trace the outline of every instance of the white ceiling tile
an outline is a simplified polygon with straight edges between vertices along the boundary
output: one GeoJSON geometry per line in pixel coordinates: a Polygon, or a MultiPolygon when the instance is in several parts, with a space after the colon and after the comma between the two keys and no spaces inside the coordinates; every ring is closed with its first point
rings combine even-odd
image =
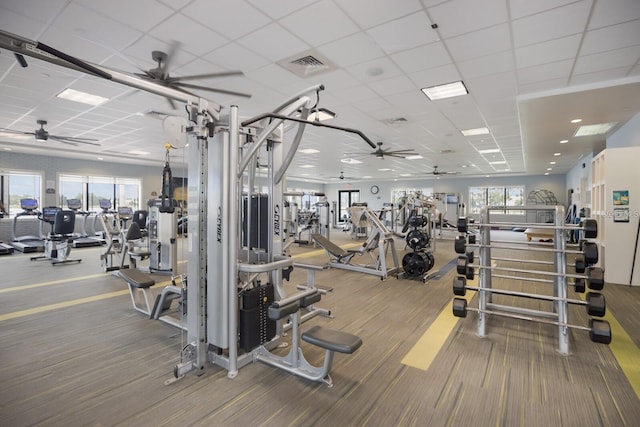
{"type": "Polygon", "coordinates": [[[0,28],[4,31],[12,33],[28,39],[38,41],[45,27],[45,23],[41,20],[35,19],[31,16],[26,16],[3,8],[4,4],[0,4],[0,28]]]}
{"type": "Polygon", "coordinates": [[[181,9],[193,0],[157,0],[159,4],[163,4],[177,11],[181,9]]]}
{"type": "Polygon", "coordinates": [[[228,39],[216,32],[192,20],[181,14],[175,14],[152,29],[149,34],[158,39],[168,43],[174,40],[182,44],[181,49],[186,51],[195,55],[202,55],[219,47],[228,42],[228,39]]]}
{"type": "Polygon", "coordinates": [[[461,77],[456,68],[452,65],[447,65],[414,73],[409,76],[416,84],[420,89],[460,81],[461,77]]]}
{"type": "Polygon", "coordinates": [[[502,24],[496,26],[480,30],[445,40],[444,43],[451,53],[454,60],[458,61],[462,61],[511,49],[511,39],[508,25],[502,24]]]}
{"type": "Polygon", "coordinates": [[[223,35],[227,38],[232,39],[245,35],[271,22],[270,18],[243,0],[234,0],[234,8],[228,8],[226,0],[196,0],[180,11],[185,15],[193,19],[223,35]]]}
{"type": "Polygon", "coordinates": [[[369,83],[369,87],[373,89],[377,93],[383,96],[387,96],[393,94],[408,92],[412,90],[418,91],[419,90],[411,80],[404,76],[399,76],[388,79],[380,80],[373,82],[369,83]]]}
{"type": "Polygon", "coordinates": [[[160,22],[169,17],[173,10],[153,0],[138,0],[134,1],[126,0],[112,0],[105,2],[102,0],[76,0],[76,2],[99,13],[99,14],[118,22],[141,31],[148,31],[160,22]]]}
{"type": "Polygon", "coordinates": [[[524,16],[536,14],[547,10],[556,8],[577,1],[575,0],[538,0],[534,1],[528,0],[509,0],[510,14],[512,19],[516,19],[524,17],[524,16]]]}
{"type": "Polygon", "coordinates": [[[431,28],[431,24],[425,12],[421,11],[380,25],[369,29],[367,33],[373,37],[386,53],[390,54],[413,48],[423,44],[431,43],[438,40],[438,34],[431,28]]]}
{"type": "Polygon", "coordinates": [[[516,47],[525,46],[575,34],[582,33],[586,25],[590,9],[591,1],[582,1],[534,15],[519,19],[513,20],[512,26],[514,43],[516,47]]]}
{"type": "Polygon", "coordinates": [[[311,47],[283,28],[279,25],[274,23],[267,26],[237,40],[238,43],[248,49],[274,62],[306,50],[311,47]]]}
{"type": "Polygon", "coordinates": [[[630,68],[640,60],[640,45],[637,46],[609,51],[597,54],[581,56],[577,59],[574,69],[574,74],[585,74],[614,68],[625,67],[625,66],[630,68]]]}
{"type": "Polygon", "coordinates": [[[318,0],[298,0],[290,2],[279,0],[247,0],[251,4],[262,11],[273,19],[277,19],[290,14],[309,5],[316,3],[318,0]]]}
{"type": "Polygon", "coordinates": [[[640,20],[636,20],[630,22],[590,31],[586,33],[580,53],[582,55],[586,55],[640,44],[640,20]]]}
{"type": "Polygon", "coordinates": [[[267,66],[268,60],[250,51],[236,43],[229,43],[203,56],[204,59],[219,65],[229,70],[240,70],[246,73],[267,66]]]}
{"type": "MultiPolygon", "coordinates": [[[[571,85],[580,85],[599,82],[620,79],[627,77],[629,72],[629,67],[625,66],[626,67],[615,68],[611,68],[600,71],[590,73],[580,74],[575,74],[571,79],[571,85]]],[[[636,75],[640,75],[640,72],[636,72],[636,75]]]]}
{"type": "Polygon", "coordinates": [[[357,33],[326,44],[318,48],[318,51],[325,55],[335,64],[340,67],[346,67],[363,62],[384,56],[384,53],[371,37],[365,33],[357,33]]]}
{"type": "Polygon", "coordinates": [[[279,22],[283,27],[296,34],[311,46],[315,47],[359,31],[359,28],[351,21],[349,17],[336,7],[333,2],[325,1],[314,4],[280,19],[279,22]]]}
{"type": "Polygon", "coordinates": [[[588,29],[594,29],[639,19],[640,17],[640,1],[636,0],[608,0],[604,1],[600,0],[595,2],[594,10],[589,23],[588,29]]]}
{"type": "Polygon", "coordinates": [[[512,51],[508,50],[500,53],[485,56],[465,61],[458,61],[458,67],[463,78],[464,79],[473,78],[496,73],[500,73],[514,70],[514,59],[512,51]]]}
{"type": "Polygon", "coordinates": [[[325,85],[326,89],[325,93],[333,93],[331,92],[342,90],[342,89],[361,84],[361,82],[359,81],[350,74],[343,69],[339,69],[331,72],[325,73],[317,77],[317,80],[322,82],[325,85]]]}
{"type": "MultiPolygon", "coordinates": [[[[121,24],[90,9],[75,3],[71,3],[61,14],[56,17],[55,22],[56,27],[64,30],[64,32],[79,38],[78,47],[87,46],[85,50],[94,49],[96,45],[90,45],[80,38],[90,36],[91,39],[117,50],[124,48],[141,36],[141,32],[131,27],[121,24]]],[[[59,46],[66,52],[71,49],[61,40],[59,46]]],[[[82,55],[82,59],[86,59],[87,51],[80,51],[72,54],[82,55]]],[[[47,34],[54,33],[49,30],[47,34]]]]}
{"type": "Polygon", "coordinates": [[[528,84],[520,84],[518,88],[519,90],[519,95],[526,95],[567,87],[567,80],[568,79],[564,78],[550,80],[540,81],[528,84]]]}
{"type": "Polygon", "coordinates": [[[357,79],[363,82],[370,82],[394,77],[402,74],[401,70],[387,57],[383,57],[348,67],[346,67],[346,70],[357,79]]]}
{"type": "Polygon", "coordinates": [[[336,2],[338,6],[347,12],[351,19],[359,25],[363,30],[380,24],[412,13],[423,8],[418,0],[404,0],[391,2],[387,0],[348,0],[336,2]]]}
{"type": "Polygon", "coordinates": [[[574,59],[582,38],[580,34],[561,38],[519,48],[515,50],[517,68],[523,68],[561,60],[566,59],[574,59]]]}
{"type": "Polygon", "coordinates": [[[573,64],[573,60],[565,60],[552,63],[544,64],[532,67],[517,69],[518,80],[520,84],[524,85],[540,81],[553,79],[564,78],[568,81],[573,64]]]}
{"type": "Polygon", "coordinates": [[[513,99],[517,94],[517,84],[515,72],[506,72],[504,73],[494,74],[470,79],[465,81],[465,83],[470,93],[478,104],[509,98],[513,99]]]}
{"type": "MultiPolygon", "coordinates": [[[[11,31],[3,24],[10,22],[10,16],[7,12],[12,12],[17,15],[39,21],[41,25],[49,21],[52,17],[57,15],[70,3],[66,0],[52,0],[44,2],[37,0],[3,0],[0,5],[0,10],[2,10],[0,21],[0,28],[6,31],[11,31]]],[[[22,35],[19,31],[14,33],[22,35]]]]}
{"type": "Polygon", "coordinates": [[[452,60],[445,48],[442,42],[435,42],[391,55],[394,62],[406,73],[410,73],[426,69],[440,66],[452,63],[452,60]]]}
{"type": "Polygon", "coordinates": [[[438,32],[444,39],[500,24],[508,21],[507,12],[505,0],[485,0],[481,1],[473,0],[454,0],[429,8],[428,12],[434,23],[438,24],[438,32]]]}

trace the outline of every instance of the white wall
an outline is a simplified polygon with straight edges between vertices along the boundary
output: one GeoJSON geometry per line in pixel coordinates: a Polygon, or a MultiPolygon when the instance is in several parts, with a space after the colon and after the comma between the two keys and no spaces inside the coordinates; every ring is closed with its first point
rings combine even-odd
{"type": "Polygon", "coordinates": [[[605,245],[606,253],[604,265],[605,271],[605,280],[609,283],[640,285],[640,254],[638,250],[636,238],[640,225],[640,170],[637,163],[640,158],[640,114],[638,114],[612,135],[607,138],[607,146],[605,154],[605,209],[607,213],[605,217],[605,245]],[[613,213],[613,191],[629,190],[629,207],[630,215],[629,222],[614,222],[613,213]],[[633,281],[631,282],[632,267],[635,252],[636,260],[633,270],[633,281]]]}
{"type": "MultiPolygon", "coordinates": [[[[419,180],[351,182],[346,180],[325,185],[325,191],[329,201],[337,201],[339,190],[360,190],[361,201],[368,203],[370,208],[377,210],[381,209],[383,203],[391,201],[391,194],[394,189],[408,189],[432,188],[435,193],[461,193],[466,204],[469,197],[469,188],[481,186],[513,186],[524,185],[526,194],[533,190],[549,190],[554,193],[560,204],[567,205],[567,196],[565,175],[538,176],[516,176],[481,178],[477,177],[471,178],[458,177],[452,178],[428,178],[419,180]],[[370,187],[375,184],[381,189],[377,195],[371,194],[370,187]]],[[[523,222],[525,218],[521,217],[505,218],[505,221],[523,222]]]]}

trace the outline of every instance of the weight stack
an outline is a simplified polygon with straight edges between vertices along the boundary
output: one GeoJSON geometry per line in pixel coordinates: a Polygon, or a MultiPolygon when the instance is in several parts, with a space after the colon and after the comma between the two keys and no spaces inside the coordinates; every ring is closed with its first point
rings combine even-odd
{"type": "Polygon", "coordinates": [[[273,285],[268,284],[264,286],[259,286],[244,292],[241,297],[240,322],[240,334],[239,345],[245,352],[249,352],[272,339],[275,335],[276,329],[276,322],[268,318],[268,307],[274,300],[275,295],[273,285]]]}

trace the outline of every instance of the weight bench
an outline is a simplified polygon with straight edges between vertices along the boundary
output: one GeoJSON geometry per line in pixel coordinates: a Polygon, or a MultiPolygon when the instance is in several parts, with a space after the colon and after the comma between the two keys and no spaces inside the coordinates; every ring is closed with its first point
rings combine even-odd
{"type": "Polygon", "coordinates": [[[155,285],[155,280],[138,270],[129,268],[118,270],[118,275],[127,282],[130,293],[131,299],[134,309],[143,313],[148,316],[150,316],[152,311],[150,302],[149,301],[149,288],[155,285]]]}
{"type": "Polygon", "coordinates": [[[323,236],[319,234],[312,234],[312,239],[316,242],[331,255],[332,255],[337,263],[349,264],[354,255],[363,253],[359,250],[346,250],[342,248],[323,236]]]}
{"type": "Polygon", "coordinates": [[[541,239],[548,240],[554,238],[554,229],[534,228],[526,228],[524,233],[530,243],[533,239],[541,239]]]}
{"type": "Polygon", "coordinates": [[[362,340],[357,336],[344,332],[318,326],[313,326],[300,335],[299,323],[300,324],[299,310],[321,300],[321,293],[314,289],[310,289],[298,294],[273,303],[268,309],[268,317],[273,320],[281,320],[290,315],[291,326],[292,325],[290,350],[286,356],[279,356],[272,353],[264,346],[260,346],[257,351],[257,359],[271,365],[285,370],[291,373],[313,381],[323,382],[332,387],[333,383],[330,373],[335,352],[346,354],[353,354],[362,344],[362,340]],[[322,366],[314,366],[307,361],[300,346],[300,339],[326,350],[322,366]]]}

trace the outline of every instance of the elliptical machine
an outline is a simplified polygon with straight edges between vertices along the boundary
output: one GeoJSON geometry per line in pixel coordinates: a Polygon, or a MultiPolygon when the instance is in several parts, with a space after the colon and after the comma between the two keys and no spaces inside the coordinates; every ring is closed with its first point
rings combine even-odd
{"type": "Polygon", "coordinates": [[[75,223],[75,213],[71,210],[65,210],[55,207],[45,207],[40,215],[38,216],[40,220],[51,225],[51,231],[46,237],[44,244],[44,255],[30,258],[32,260],[41,260],[45,259],[50,260],[52,265],[56,265],[66,263],[78,263],[82,261],[81,259],[72,259],[68,258],[72,246],[75,223]]]}

